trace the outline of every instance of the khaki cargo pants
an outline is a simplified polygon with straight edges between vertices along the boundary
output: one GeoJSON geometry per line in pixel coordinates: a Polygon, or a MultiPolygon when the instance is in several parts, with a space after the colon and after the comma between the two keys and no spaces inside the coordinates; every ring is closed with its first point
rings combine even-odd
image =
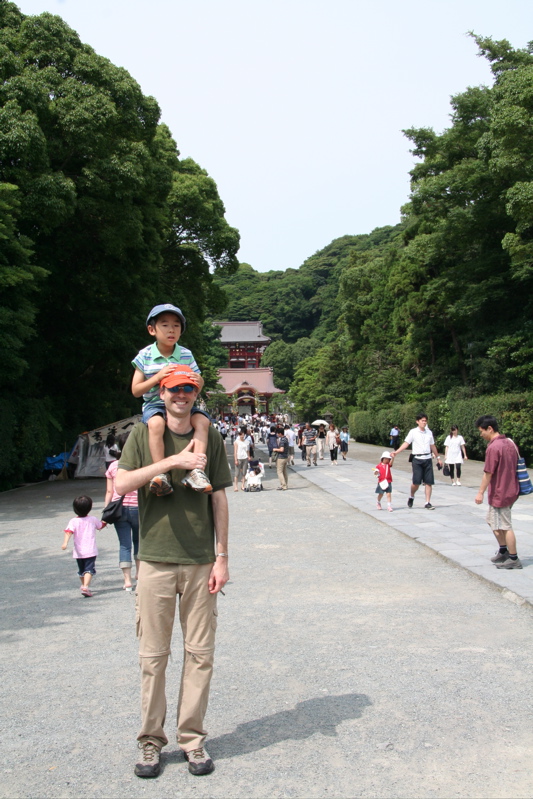
{"type": "Polygon", "coordinates": [[[176,609],[176,599],[179,595],[179,613],[184,645],[183,666],[177,712],[177,744],[186,752],[203,746],[207,732],[203,728],[213,667],[217,615],[216,606],[217,595],[208,592],[208,580],[213,564],[187,565],[141,561],[137,592],[137,634],[140,643],[141,695],[142,726],[138,736],[138,741],[150,741],[160,748],[169,742],[164,730],[166,714],[165,673],[171,649],[171,641],[176,609]]]}

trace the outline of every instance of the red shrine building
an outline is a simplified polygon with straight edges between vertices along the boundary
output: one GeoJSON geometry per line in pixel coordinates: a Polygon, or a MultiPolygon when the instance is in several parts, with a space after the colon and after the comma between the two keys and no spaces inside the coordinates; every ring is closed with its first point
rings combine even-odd
{"type": "Polygon", "coordinates": [[[271,339],[262,333],[262,322],[216,322],[215,324],[221,327],[220,343],[228,350],[228,368],[241,369],[248,369],[259,368],[262,355],[271,339]]]}
{"type": "Polygon", "coordinates": [[[219,380],[230,400],[229,411],[235,399],[239,414],[270,413],[269,405],[273,395],[285,393],[274,386],[273,368],[260,366],[262,356],[271,339],[262,333],[262,322],[253,322],[215,322],[214,325],[221,327],[220,343],[225,347],[228,353],[228,361],[227,368],[218,369],[219,380]]]}

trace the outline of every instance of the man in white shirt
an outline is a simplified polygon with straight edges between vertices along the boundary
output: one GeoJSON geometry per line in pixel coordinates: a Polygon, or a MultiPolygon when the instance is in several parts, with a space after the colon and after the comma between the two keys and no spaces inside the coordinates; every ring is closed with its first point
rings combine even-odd
{"type": "Polygon", "coordinates": [[[417,426],[409,431],[404,442],[396,451],[391,453],[392,458],[411,445],[413,457],[412,462],[412,477],[411,494],[407,504],[409,508],[413,508],[414,496],[422,482],[425,486],[426,509],[433,511],[434,507],[430,502],[434,480],[432,453],[440,463],[441,459],[436,448],[432,432],[427,426],[427,414],[421,413],[416,416],[417,426]]]}

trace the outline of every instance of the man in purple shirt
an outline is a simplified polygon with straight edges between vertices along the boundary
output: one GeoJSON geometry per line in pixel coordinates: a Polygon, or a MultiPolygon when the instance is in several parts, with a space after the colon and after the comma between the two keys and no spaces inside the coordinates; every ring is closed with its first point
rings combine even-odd
{"type": "Polygon", "coordinates": [[[488,415],[478,417],[476,424],[482,437],[488,444],[485,457],[484,472],[479,491],[475,499],[476,504],[482,504],[485,491],[488,487],[488,500],[489,508],[486,519],[499,544],[499,551],[491,559],[497,568],[512,569],[522,569],[522,564],[517,555],[516,539],[512,528],[511,513],[512,506],[519,496],[519,486],[516,472],[518,459],[518,449],[512,440],[499,432],[498,423],[495,417],[488,415]]]}

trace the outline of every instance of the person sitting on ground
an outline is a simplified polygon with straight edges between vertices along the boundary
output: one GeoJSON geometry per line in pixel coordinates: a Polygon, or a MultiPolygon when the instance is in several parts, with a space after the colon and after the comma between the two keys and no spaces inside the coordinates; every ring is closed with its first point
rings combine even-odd
{"type": "Polygon", "coordinates": [[[262,480],[264,476],[264,466],[260,460],[251,460],[249,463],[249,468],[245,478],[245,486],[244,490],[248,492],[260,491],[263,487],[262,484],[262,480]]]}
{"type": "MultiPolygon", "coordinates": [[[[148,426],[150,452],[154,463],[164,459],[164,448],[163,437],[166,426],[165,408],[160,395],[160,381],[171,373],[179,365],[186,365],[199,375],[198,387],[200,391],[204,383],[191,350],[179,346],[178,342],[186,327],[186,320],[180,309],[170,303],[154,306],[148,315],[146,322],[148,332],[156,341],[139,352],[132,362],[135,370],[132,382],[132,392],[135,397],[143,397],[142,422],[148,426]]],[[[206,454],[210,419],[209,415],[198,408],[193,408],[192,421],[194,432],[194,452],[198,454],[206,454]]],[[[201,493],[211,493],[212,487],[204,471],[199,469],[194,469],[187,473],[181,482],[201,493]]],[[[150,491],[158,496],[165,496],[173,492],[169,474],[158,474],[150,482],[150,491]]]]}
{"type": "Polygon", "coordinates": [[[378,484],[375,493],[378,495],[377,500],[377,509],[382,510],[381,502],[384,492],[387,497],[388,512],[393,511],[391,499],[392,485],[392,474],[391,470],[392,464],[391,452],[385,451],[381,454],[380,463],[375,466],[374,473],[378,480],[378,484]]]}

